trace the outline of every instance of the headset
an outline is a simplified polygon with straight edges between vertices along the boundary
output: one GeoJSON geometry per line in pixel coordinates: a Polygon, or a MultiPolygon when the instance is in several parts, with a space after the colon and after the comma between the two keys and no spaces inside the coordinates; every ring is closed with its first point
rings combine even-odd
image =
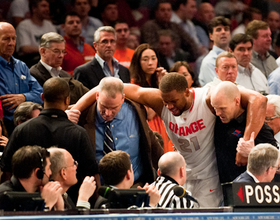
{"type": "Polygon", "coordinates": [[[38,153],[40,161],[40,165],[39,169],[36,174],[38,179],[43,179],[44,174],[45,174],[43,170],[44,165],[43,162],[43,158],[40,152],[38,150],[37,154],[38,153]]]}

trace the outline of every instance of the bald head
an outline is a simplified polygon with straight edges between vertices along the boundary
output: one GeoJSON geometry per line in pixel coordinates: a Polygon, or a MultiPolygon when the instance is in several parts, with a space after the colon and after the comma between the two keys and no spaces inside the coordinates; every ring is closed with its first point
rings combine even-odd
{"type": "Polygon", "coordinates": [[[231,82],[227,81],[223,81],[225,82],[222,82],[212,91],[211,96],[211,104],[215,110],[216,111],[216,115],[220,117],[222,123],[228,123],[233,119],[237,118],[244,110],[241,108],[240,101],[240,94],[239,90],[235,84],[231,82]]]}
{"type": "Polygon", "coordinates": [[[100,81],[99,86],[99,92],[104,92],[110,97],[115,98],[117,93],[121,93],[123,96],[124,92],[124,86],[122,80],[119,79],[115,77],[105,77],[100,81]]]}
{"type": "MultiPolygon", "coordinates": [[[[180,185],[180,181],[178,178],[180,170],[180,168],[181,168],[185,169],[182,171],[186,172],[186,168],[185,170],[186,165],[185,161],[182,155],[177,152],[168,152],[161,156],[161,157],[158,162],[158,164],[159,170],[161,175],[165,175],[171,177],[176,180],[180,185]]],[[[186,180],[182,181],[185,182],[185,181],[186,180]]]]}
{"type": "Polygon", "coordinates": [[[5,60],[9,61],[15,50],[16,40],[16,33],[14,27],[10,24],[6,22],[0,22],[0,56],[4,58],[5,60]]]}

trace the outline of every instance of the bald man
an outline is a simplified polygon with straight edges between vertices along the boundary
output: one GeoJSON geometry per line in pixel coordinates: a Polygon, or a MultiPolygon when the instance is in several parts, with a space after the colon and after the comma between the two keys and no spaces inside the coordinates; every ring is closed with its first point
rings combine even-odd
{"type": "MultiPolygon", "coordinates": [[[[216,121],[214,135],[214,139],[219,175],[221,183],[230,182],[234,180],[238,176],[242,173],[246,171],[246,166],[237,166],[235,163],[235,156],[237,152],[236,149],[239,139],[243,137],[246,125],[246,110],[242,108],[240,100],[240,91],[234,83],[228,81],[224,81],[219,84],[213,91],[211,98],[211,104],[214,108],[217,116],[216,121]]],[[[252,133],[250,141],[256,144],[263,143],[270,143],[275,146],[277,146],[272,129],[266,124],[264,124],[261,129],[256,138],[254,137],[254,133],[252,133]]],[[[247,155],[241,155],[248,157],[249,151],[247,155]]]]}
{"type": "Polygon", "coordinates": [[[42,92],[42,88],[34,77],[30,75],[29,69],[26,64],[17,59],[12,56],[15,50],[16,40],[16,33],[14,27],[10,24],[6,22],[0,22],[0,99],[2,103],[3,107],[3,112],[4,114],[3,119],[9,134],[13,131],[14,127],[13,118],[13,113],[16,107],[20,104],[26,101],[37,102],[35,103],[43,104],[40,96],[42,92]]]}
{"type": "MultiPolygon", "coordinates": [[[[159,192],[161,196],[160,200],[158,204],[160,207],[167,208],[193,208],[193,202],[183,197],[181,198],[175,195],[173,189],[177,186],[183,186],[187,179],[186,164],[185,160],[183,156],[177,152],[167,152],[159,158],[158,167],[158,173],[159,177],[156,180],[152,185],[155,185],[159,192]]],[[[185,192],[190,195],[192,194],[189,191],[185,192]]]]}

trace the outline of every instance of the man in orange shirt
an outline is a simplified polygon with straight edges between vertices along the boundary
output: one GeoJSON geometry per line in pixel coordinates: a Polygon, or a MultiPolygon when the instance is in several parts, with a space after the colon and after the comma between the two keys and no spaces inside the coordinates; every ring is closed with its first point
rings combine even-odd
{"type": "Polygon", "coordinates": [[[125,22],[117,22],[114,27],[116,32],[116,38],[117,36],[116,43],[116,48],[115,52],[113,56],[118,60],[120,64],[128,68],[129,68],[133,54],[134,54],[134,50],[131,49],[127,47],[127,43],[128,37],[130,33],[128,24],[125,22]]]}
{"type": "Polygon", "coordinates": [[[82,29],[81,20],[77,13],[75,12],[70,12],[70,13],[66,15],[64,24],[62,25],[63,31],[64,29],[65,34],[64,38],[66,42],[65,49],[67,53],[64,57],[63,63],[62,65],[62,69],[66,71],[72,75],[75,68],[93,59],[94,55],[95,55],[95,51],[92,46],[84,42],[84,37],[81,36],[82,29]]]}

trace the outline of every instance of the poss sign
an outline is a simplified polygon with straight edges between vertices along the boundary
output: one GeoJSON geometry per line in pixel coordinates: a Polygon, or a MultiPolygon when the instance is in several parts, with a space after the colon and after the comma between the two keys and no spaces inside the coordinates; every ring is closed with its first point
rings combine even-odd
{"type": "Polygon", "coordinates": [[[225,206],[236,206],[240,207],[247,206],[279,206],[280,202],[280,183],[227,183],[223,185],[224,196],[225,206]]]}

